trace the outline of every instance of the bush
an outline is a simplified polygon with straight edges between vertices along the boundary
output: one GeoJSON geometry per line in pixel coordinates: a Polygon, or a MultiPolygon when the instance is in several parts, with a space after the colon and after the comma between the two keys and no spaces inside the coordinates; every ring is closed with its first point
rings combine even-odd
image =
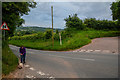
{"type": "Polygon", "coordinates": [[[50,39],[52,36],[52,30],[47,30],[45,33],[45,39],[50,39]]]}
{"type": "Polygon", "coordinates": [[[56,33],[54,36],[54,40],[59,40],[59,33],[56,33]]]}
{"type": "Polygon", "coordinates": [[[92,28],[96,30],[117,30],[118,28],[116,22],[117,21],[113,21],[103,20],[97,20],[94,18],[89,18],[91,19],[86,19],[84,20],[84,24],[85,24],[87,28],[92,28]]]}
{"type": "Polygon", "coordinates": [[[68,18],[64,19],[66,22],[66,27],[69,28],[75,28],[81,30],[83,30],[85,26],[84,25],[81,19],[80,20],[78,16],[77,18],[77,14],[74,14],[72,17],[70,14],[68,18]]]}
{"type": "Polygon", "coordinates": [[[67,38],[72,37],[72,33],[71,33],[68,31],[62,31],[61,34],[62,39],[66,39],[67,38]]]}
{"type": "Polygon", "coordinates": [[[57,28],[56,30],[56,34],[59,34],[59,32],[57,28]]]}

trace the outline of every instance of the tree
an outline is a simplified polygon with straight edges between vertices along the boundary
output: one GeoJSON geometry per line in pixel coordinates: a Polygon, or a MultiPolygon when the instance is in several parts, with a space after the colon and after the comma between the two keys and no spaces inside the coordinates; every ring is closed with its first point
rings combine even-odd
{"type": "Polygon", "coordinates": [[[96,28],[97,23],[98,24],[95,18],[93,18],[87,19],[87,17],[84,21],[84,24],[86,24],[86,27],[91,28],[96,28]]]}
{"type": "Polygon", "coordinates": [[[67,21],[66,22],[66,27],[69,28],[74,28],[82,30],[84,29],[83,23],[81,19],[80,20],[78,16],[77,18],[77,14],[72,15],[74,16],[69,15],[69,17],[63,20],[67,21]]]}
{"type": "Polygon", "coordinates": [[[45,33],[45,39],[50,39],[52,36],[52,30],[47,30],[45,33]]]}
{"type": "Polygon", "coordinates": [[[84,21],[84,25],[85,23],[86,27],[98,30],[114,30],[118,29],[117,24],[116,26],[116,21],[102,20],[96,20],[95,18],[91,18],[89,19],[85,19],[84,21]]]}
{"type": "Polygon", "coordinates": [[[56,34],[59,34],[59,32],[57,28],[56,30],[56,34]]]}
{"type": "Polygon", "coordinates": [[[116,2],[113,2],[110,9],[112,10],[112,12],[113,20],[117,20],[118,22],[118,26],[120,26],[120,1],[116,2]]]}
{"type": "Polygon", "coordinates": [[[9,31],[6,31],[6,39],[8,39],[8,37],[13,35],[13,33],[16,28],[17,27],[21,25],[23,25],[21,24],[25,22],[21,17],[21,16],[25,15],[23,14],[28,15],[28,12],[30,12],[30,8],[35,8],[36,6],[36,2],[3,2],[2,5],[2,22],[6,22],[8,26],[10,29],[9,31]]]}

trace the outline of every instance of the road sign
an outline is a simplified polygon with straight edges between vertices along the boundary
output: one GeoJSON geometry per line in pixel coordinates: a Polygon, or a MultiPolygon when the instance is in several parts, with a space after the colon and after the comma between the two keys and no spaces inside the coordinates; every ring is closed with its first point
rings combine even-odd
{"type": "Polygon", "coordinates": [[[9,28],[5,22],[4,22],[0,28],[0,29],[5,30],[9,30],[9,28]]]}

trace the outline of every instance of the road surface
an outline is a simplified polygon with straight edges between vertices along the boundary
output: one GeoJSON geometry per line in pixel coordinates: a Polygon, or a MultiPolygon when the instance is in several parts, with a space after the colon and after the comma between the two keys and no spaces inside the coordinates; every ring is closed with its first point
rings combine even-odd
{"type": "Polygon", "coordinates": [[[73,51],[82,52],[80,51],[89,52],[90,51],[91,52],[95,52],[93,51],[104,53],[108,52],[109,53],[117,54],[118,52],[118,41],[119,43],[118,39],[119,41],[118,37],[106,37],[102,38],[99,38],[93,39],[91,43],[87,45],[86,45],[81,48],[75,50],[73,51]]]}
{"type": "MultiPolygon", "coordinates": [[[[48,51],[44,51],[31,49],[27,49],[27,63],[25,64],[23,69],[17,71],[14,77],[19,78],[54,78],[52,79],[57,78],[117,78],[118,76],[118,54],[109,54],[103,53],[105,54],[99,54],[96,52],[72,52],[74,51],[68,52],[62,52],[48,51]]],[[[11,45],[10,46],[10,47],[16,56],[20,55],[19,54],[19,47],[18,47],[11,45]]]]}

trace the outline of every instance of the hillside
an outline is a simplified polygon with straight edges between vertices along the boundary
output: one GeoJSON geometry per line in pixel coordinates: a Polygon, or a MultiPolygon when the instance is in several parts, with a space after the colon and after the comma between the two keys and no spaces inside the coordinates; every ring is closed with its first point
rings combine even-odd
{"type": "MultiPolygon", "coordinates": [[[[44,32],[49,29],[50,29],[52,28],[47,28],[35,26],[28,26],[26,27],[18,27],[17,26],[16,31],[32,31],[36,32],[40,31],[44,32]]],[[[60,29],[54,28],[53,30],[55,33],[56,30],[60,31],[64,29],[60,29]]]]}

